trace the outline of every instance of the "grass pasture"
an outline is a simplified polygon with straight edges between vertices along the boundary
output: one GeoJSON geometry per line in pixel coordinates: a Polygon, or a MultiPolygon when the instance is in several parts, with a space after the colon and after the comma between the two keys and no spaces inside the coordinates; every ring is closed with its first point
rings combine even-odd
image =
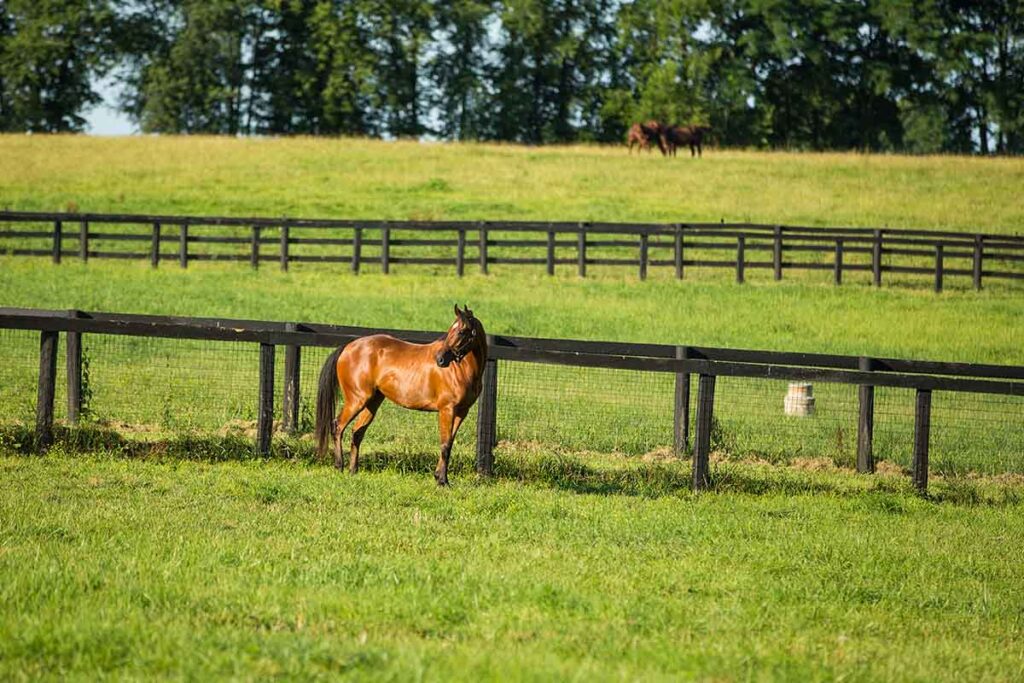
{"type": "Polygon", "coordinates": [[[923,228],[1010,233],[1024,233],[1024,205],[1014,200],[1024,182],[1024,160],[959,157],[908,157],[888,155],[784,153],[709,150],[703,160],[665,159],[651,155],[628,156],[624,147],[569,146],[536,148],[489,144],[440,144],[316,138],[250,139],[139,136],[123,138],[0,135],[0,206],[17,210],[369,218],[376,219],[552,220],[754,222],[802,225],[923,228]]]}
{"type": "MultiPolygon", "coordinates": [[[[434,417],[386,407],[367,435],[361,476],[341,476],[312,457],[308,436],[276,439],[273,459],[251,457],[257,370],[256,345],[212,345],[85,335],[92,417],[45,456],[29,455],[39,336],[0,330],[0,659],[4,680],[135,678],[352,678],[360,680],[1016,680],[1024,676],[1024,451],[1021,400],[935,394],[930,498],[915,497],[907,479],[913,394],[878,390],[876,428],[880,473],[868,478],[849,470],[855,433],[856,394],[821,384],[815,421],[781,422],[782,385],[720,381],[712,491],[689,493],[690,466],[665,453],[671,437],[671,378],[507,364],[499,371],[499,447],[493,480],[472,474],[472,420],[456,444],[452,489],[438,492],[429,473],[436,458],[434,417]]],[[[629,157],[618,148],[447,145],[349,140],[0,136],[0,207],[27,210],[390,218],[742,221],[1023,232],[1024,205],[1014,199],[1024,179],[1023,160],[711,151],[700,161],[629,157]]],[[[396,265],[391,275],[298,263],[288,272],[239,264],[149,265],[135,262],[17,259],[0,255],[0,305],[297,321],[440,330],[449,323],[452,303],[468,303],[495,333],[1024,365],[1024,325],[1019,286],[994,282],[979,293],[953,279],[939,296],[927,284],[893,277],[879,290],[856,278],[836,289],[827,273],[792,274],[779,284],[757,270],[739,287],[728,271],[690,271],[681,283],[656,269],[644,283],[631,271],[595,270],[583,281],[568,266],[549,278],[539,269],[494,266],[490,275],[396,265]]],[[[323,354],[309,350],[303,359],[303,393],[309,400],[323,354]]],[[[58,373],[57,412],[63,417],[62,372],[58,373]]]]}
{"type": "Polygon", "coordinates": [[[436,491],[430,477],[387,468],[350,478],[324,468],[277,462],[203,463],[54,455],[42,458],[0,458],[5,493],[0,499],[0,596],[0,675],[7,679],[349,677],[361,680],[526,680],[585,677],[590,680],[747,679],[828,680],[1014,680],[1024,669],[1021,580],[1022,508],[1017,489],[980,484],[972,504],[954,491],[944,503],[918,500],[900,479],[733,466],[723,491],[693,497],[677,482],[687,475],[683,466],[616,463],[604,467],[563,458],[505,462],[491,484],[461,473],[449,491],[436,491]],[[581,492],[587,480],[614,484],[600,495],[581,492]]]}

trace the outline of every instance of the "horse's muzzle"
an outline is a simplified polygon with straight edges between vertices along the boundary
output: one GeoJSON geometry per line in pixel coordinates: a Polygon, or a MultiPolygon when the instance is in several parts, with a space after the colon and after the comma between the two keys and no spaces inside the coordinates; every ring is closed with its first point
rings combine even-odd
{"type": "Polygon", "coordinates": [[[436,355],[435,359],[438,367],[444,368],[448,366],[451,362],[453,358],[451,354],[446,350],[436,355]]]}

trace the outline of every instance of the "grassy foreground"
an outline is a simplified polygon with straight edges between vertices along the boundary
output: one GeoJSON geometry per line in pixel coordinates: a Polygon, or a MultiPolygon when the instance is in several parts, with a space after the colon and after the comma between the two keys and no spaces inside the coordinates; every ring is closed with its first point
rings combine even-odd
{"type": "Polygon", "coordinates": [[[1024,673],[1024,576],[1018,550],[1024,545],[1024,509],[1014,488],[972,505],[922,501],[907,494],[902,480],[733,466],[725,477],[733,491],[695,496],[684,491],[685,466],[608,464],[626,492],[582,496],[575,484],[596,474],[585,464],[558,458],[525,474],[511,465],[492,483],[461,473],[451,490],[438,492],[427,474],[402,474],[392,469],[347,478],[324,468],[277,462],[195,463],[52,455],[42,458],[0,457],[0,575],[0,677],[10,680],[125,678],[334,677],[340,674],[367,680],[705,679],[1012,680],[1024,673]],[[743,491],[759,481],[757,496],[743,491]]]}
{"type": "Polygon", "coordinates": [[[833,226],[913,227],[1019,233],[1024,232],[1024,204],[1012,200],[1024,184],[1024,160],[846,154],[798,154],[709,150],[702,160],[628,156],[624,147],[573,146],[536,148],[489,144],[437,144],[306,138],[246,139],[200,137],[112,137],[0,135],[0,207],[19,210],[76,210],[97,212],[192,213],[410,219],[511,219],[637,221],[744,221],[833,226]]]}

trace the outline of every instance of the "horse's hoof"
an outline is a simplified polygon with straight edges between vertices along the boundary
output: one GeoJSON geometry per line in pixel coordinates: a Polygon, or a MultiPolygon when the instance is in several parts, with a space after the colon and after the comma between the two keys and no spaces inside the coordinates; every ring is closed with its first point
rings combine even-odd
{"type": "Polygon", "coordinates": [[[448,486],[448,480],[446,475],[442,476],[440,473],[436,472],[434,474],[436,482],[439,487],[444,487],[448,486]]]}

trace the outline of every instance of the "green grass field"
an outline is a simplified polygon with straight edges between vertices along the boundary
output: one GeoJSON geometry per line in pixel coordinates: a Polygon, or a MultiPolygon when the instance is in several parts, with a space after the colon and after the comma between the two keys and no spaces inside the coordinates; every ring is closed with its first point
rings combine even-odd
{"type": "MultiPolygon", "coordinates": [[[[1022,576],[1024,438],[1021,401],[937,393],[933,417],[931,498],[915,497],[906,478],[913,414],[912,392],[878,392],[875,444],[884,472],[869,478],[849,471],[856,405],[853,392],[816,384],[820,414],[811,422],[778,419],[784,383],[719,382],[713,492],[689,494],[689,465],[670,456],[672,378],[508,363],[500,370],[498,476],[485,482],[472,475],[472,421],[456,445],[452,490],[436,492],[430,473],[436,456],[434,417],[385,408],[366,438],[363,474],[345,478],[312,459],[308,437],[277,440],[272,460],[251,459],[257,356],[254,345],[210,345],[86,336],[92,417],[99,425],[73,433],[47,457],[29,456],[26,428],[0,429],[0,673],[4,679],[347,677],[363,680],[711,679],[718,680],[1015,680],[1024,675],[1022,576]]],[[[772,154],[711,150],[702,161],[628,157],[622,148],[540,148],[321,140],[1,136],[0,205],[9,209],[468,219],[733,220],[1022,232],[1024,207],[1014,199],[1024,177],[1024,160],[772,154]]],[[[282,320],[440,330],[450,322],[452,303],[468,303],[493,333],[1024,364],[1020,287],[994,282],[978,293],[955,281],[940,295],[894,276],[880,291],[855,278],[839,289],[819,274],[794,274],[779,284],[753,270],[739,287],[728,272],[692,272],[680,283],[657,271],[644,283],[631,272],[598,269],[584,281],[567,269],[550,278],[537,269],[494,267],[490,276],[397,266],[391,276],[297,263],[289,273],[237,264],[149,265],[0,257],[0,305],[282,320]]],[[[0,330],[0,419],[32,424],[38,335],[0,330]]],[[[307,351],[303,361],[303,395],[309,400],[323,352],[307,351]]]]}
{"type": "Polygon", "coordinates": [[[449,491],[436,491],[429,476],[385,470],[353,477],[291,463],[222,463],[154,462],[54,455],[43,458],[0,458],[5,493],[0,498],[0,676],[8,680],[128,678],[353,678],[359,680],[680,680],[1014,680],[1024,672],[1022,566],[1023,508],[1018,488],[987,489],[971,504],[955,491],[944,503],[916,500],[900,480],[735,466],[722,492],[692,496],[679,484],[687,475],[684,467],[616,464],[604,471],[567,459],[520,470],[508,463],[493,483],[461,475],[449,491]],[[598,495],[583,492],[587,480],[611,484],[598,495]]]}
{"type": "Polygon", "coordinates": [[[147,137],[109,138],[0,135],[0,207],[22,210],[163,213],[412,219],[508,219],[638,221],[744,221],[831,226],[912,227],[1018,233],[1024,232],[1024,205],[1015,199],[1024,183],[1024,160],[848,154],[797,154],[709,150],[702,160],[628,156],[624,147],[524,147],[511,145],[443,144],[302,138],[280,139],[240,139],[197,137],[147,137]]]}

